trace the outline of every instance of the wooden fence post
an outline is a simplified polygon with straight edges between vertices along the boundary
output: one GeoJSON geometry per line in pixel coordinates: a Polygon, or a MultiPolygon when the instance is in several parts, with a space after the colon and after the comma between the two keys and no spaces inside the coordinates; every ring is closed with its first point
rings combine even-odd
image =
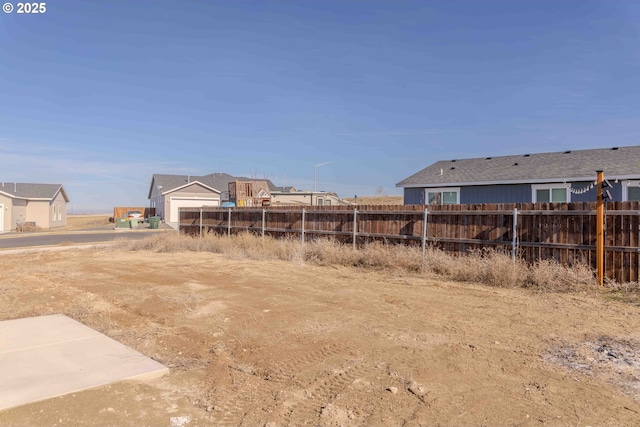
{"type": "Polygon", "coordinates": [[[604,174],[602,170],[597,171],[597,192],[596,215],[596,269],[598,284],[603,287],[604,273],[604,205],[603,188],[604,174]]]}
{"type": "Polygon", "coordinates": [[[227,228],[228,233],[228,237],[230,237],[231,231],[231,208],[229,208],[228,211],[228,230],[227,228]]]}
{"type": "Polygon", "coordinates": [[[200,237],[202,237],[202,233],[203,221],[202,222],[203,216],[203,210],[201,206],[200,210],[199,223],[200,233],[200,237]]]}
{"type": "Polygon", "coordinates": [[[356,250],[357,230],[357,208],[354,208],[353,217],[353,240],[352,244],[353,246],[353,250],[356,250]]]}
{"type": "Polygon", "coordinates": [[[424,262],[426,251],[426,240],[427,228],[428,212],[428,208],[425,208],[424,211],[423,221],[422,234],[422,258],[424,262]]]}
{"type": "Polygon", "coordinates": [[[515,263],[516,258],[517,246],[517,235],[518,229],[517,225],[518,223],[517,219],[518,215],[518,211],[516,207],[513,210],[513,225],[512,246],[512,259],[515,263]]]}
{"type": "Polygon", "coordinates": [[[305,210],[303,207],[302,211],[301,228],[301,240],[304,245],[305,240],[304,236],[305,226],[305,210]]]}
{"type": "Polygon", "coordinates": [[[266,211],[263,207],[262,212],[262,237],[264,237],[265,233],[265,223],[266,211]]]}

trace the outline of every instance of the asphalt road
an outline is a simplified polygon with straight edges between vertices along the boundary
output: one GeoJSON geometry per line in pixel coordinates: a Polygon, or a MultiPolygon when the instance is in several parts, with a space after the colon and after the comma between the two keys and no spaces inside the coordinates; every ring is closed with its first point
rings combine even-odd
{"type": "Polygon", "coordinates": [[[152,233],[136,231],[138,232],[89,233],[77,233],[24,235],[21,235],[4,238],[0,238],[0,249],[47,246],[72,243],[76,244],[99,243],[112,241],[117,239],[128,240],[141,239],[150,235],[152,233]]]}

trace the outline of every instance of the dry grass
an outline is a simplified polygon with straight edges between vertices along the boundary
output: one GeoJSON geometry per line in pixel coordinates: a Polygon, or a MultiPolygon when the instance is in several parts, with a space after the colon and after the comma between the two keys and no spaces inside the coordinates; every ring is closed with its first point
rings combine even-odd
{"type": "Polygon", "coordinates": [[[356,198],[343,198],[345,200],[358,205],[402,205],[404,200],[403,196],[360,196],[356,198]]]}
{"type": "Polygon", "coordinates": [[[167,233],[161,233],[139,241],[126,243],[129,250],[147,250],[157,252],[202,251],[224,254],[233,259],[277,260],[309,263],[328,266],[349,266],[372,269],[437,275],[451,280],[482,283],[490,286],[531,288],[541,291],[574,291],[589,288],[595,283],[592,270],[589,266],[582,264],[565,267],[553,261],[540,261],[532,266],[518,259],[514,262],[509,254],[491,250],[484,250],[461,256],[452,256],[438,249],[431,248],[426,251],[424,259],[420,248],[401,245],[391,245],[380,243],[372,243],[355,250],[349,245],[326,239],[320,239],[303,244],[297,239],[276,239],[267,236],[263,238],[246,233],[231,237],[211,234],[201,237],[167,233]]]}
{"type": "Polygon", "coordinates": [[[38,232],[43,230],[38,226],[31,223],[25,223],[20,226],[16,228],[16,231],[21,232],[38,232]]]}
{"type": "Polygon", "coordinates": [[[106,214],[100,215],[67,215],[67,225],[61,229],[68,230],[75,230],[82,229],[105,226],[110,225],[109,220],[110,215],[106,214]]]}

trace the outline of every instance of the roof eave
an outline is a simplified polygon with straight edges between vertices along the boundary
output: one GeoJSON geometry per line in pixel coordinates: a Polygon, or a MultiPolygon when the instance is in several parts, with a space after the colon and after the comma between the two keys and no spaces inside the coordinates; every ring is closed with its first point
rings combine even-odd
{"type": "Polygon", "coordinates": [[[154,187],[155,177],[155,173],[153,176],[152,174],[152,179],[149,190],[148,197],[149,201],[151,199],[151,195],[154,187]]]}
{"type": "Polygon", "coordinates": [[[161,193],[163,196],[168,194],[185,188],[195,184],[198,184],[205,188],[210,190],[219,194],[221,194],[221,191],[206,185],[201,182],[197,180],[196,181],[192,181],[183,185],[169,190],[161,193]]]}
{"type": "Polygon", "coordinates": [[[54,200],[60,192],[62,195],[66,203],[70,202],[69,201],[69,199],[62,185],[61,185],[55,193],[52,198],[48,199],[49,200],[54,200]]]}
{"type": "MultiPolygon", "coordinates": [[[[595,181],[595,176],[590,176],[588,177],[578,177],[546,178],[523,180],[507,180],[485,181],[459,182],[435,183],[402,184],[402,182],[397,183],[395,187],[409,188],[449,187],[475,186],[492,185],[517,184],[536,184],[541,183],[564,182],[589,181],[595,181]]],[[[633,179],[640,179],[640,174],[634,174],[632,175],[611,175],[604,177],[609,180],[612,179],[626,180],[633,179]]]]}

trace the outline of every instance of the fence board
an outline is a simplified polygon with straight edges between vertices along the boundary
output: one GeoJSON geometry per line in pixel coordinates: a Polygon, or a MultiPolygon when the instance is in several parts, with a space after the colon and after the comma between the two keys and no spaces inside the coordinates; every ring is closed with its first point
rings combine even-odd
{"type": "Polygon", "coordinates": [[[155,208],[145,207],[114,207],[114,211],[113,218],[124,218],[128,211],[138,211],[142,212],[144,218],[148,218],[150,216],[155,216],[155,208]]]}

